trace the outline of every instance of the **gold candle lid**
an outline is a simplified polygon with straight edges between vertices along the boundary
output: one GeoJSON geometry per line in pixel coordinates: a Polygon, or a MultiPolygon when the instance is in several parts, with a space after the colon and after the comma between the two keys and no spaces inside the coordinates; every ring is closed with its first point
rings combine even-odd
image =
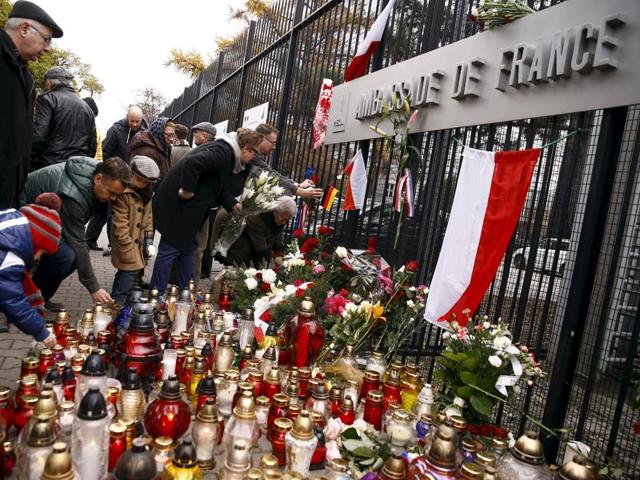
{"type": "Polygon", "coordinates": [[[496,466],[497,461],[495,453],[491,451],[487,450],[482,450],[477,453],[477,463],[485,466],[496,466]]]}
{"type": "Polygon", "coordinates": [[[311,440],[314,436],[313,422],[310,415],[309,411],[303,409],[296,418],[291,432],[293,437],[302,440],[311,440]]]}
{"type": "Polygon", "coordinates": [[[334,458],[336,459],[332,459],[329,463],[329,468],[333,470],[334,471],[341,473],[345,473],[349,471],[348,463],[347,461],[341,458],[334,458]]]}
{"type": "Polygon", "coordinates": [[[484,468],[474,463],[466,463],[462,465],[460,471],[461,479],[466,480],[481,480],[484,470],[484,468]]]}
{"type": "Polygon", "coordinates": [[[233,414],[238,418],[243,419],[256,419],[255,404],[252,394],[246,390],[239,399],[236,406],[233,410],[233,414]]]}
{"type": "Polygon", "coordinates": [[[596,480],[597,476],[588,466],[586,459],[579,455],[575,455],[572,460],[569,461],[563,465],[558,474],[558,479],[563,480],[596,480]]]}
{"type": "Polygon", "coordinates": [[[69,315],[64,308],[60,309],[56,316],[55,322],[58,323],[64,323],[69,321],[69,315]]]}
{"type": "Polygon", "coordinates": [[[27,445],[34,447],[43,447],[51,445],[55,442],[55,439],[50,419],[47,415],[39,414],[36,417],[36,422],[29,434],[27,445]]]}
{"type": "Polygon", "coordinates": [[[226,461],[225,464],[237,470],[240,469],[250,469],[251,452],[250,443],[243,439],[240,439],[235,441],[226,461]]]}
{"type": "Polygon", "coordinates": [[[75,405],[73,401],[66,400],[62,402],[61,407],[61,411],[64,412],[73,412],[74,408],[75,405]]]}
{"type": "Polygon", "coordinates": [[[238,389],[241,393],[239,394],[244,394],[244,392],[248,392],[253,396],[254,391],[254,387],[253,383],[252,383],[245,381],[244,382],[240,382],[238,385],[238,389]]]}
{"type": "MultiPolygon", "coordinates": [[[[185,349],[186,355],[189,357],[195,357],[195,347],[191,346],[186,346],[185,349]]],[[[190,332],[183,332],[183,335],[186,333],[186,339],[190,339],[190,332]]]]}
{"type": "Polygon", "coordinates": [[[4,401],[8,400],[11,396],[11,390],[9,387],[5,386],[0,386],[0,401],[4,401]]]}
{"type": "Polygon", "coordinates": [[[210,397],[202,406],[200,410],[197,415],[197,419],[202,422],[209,423],[218,423],[218,409],[216,404],[210,397]]]}
{"type": "Polygon", "coordinates": [[[337,386],[333,386],[330,391],[329,393],[329,397],[331,401],[340,401],[340,400],[342,396],[342,390],[341,388],[337,386]]]}
{"type": "Polygon", "coordinates": [[[428,453],[428,458],[431,463],[438,467],[446,469],[455,468],[457,464],[456,453],[457,455],[457,433],[453,428],[446,425],[440,425],[437,430],[436,435],[432,443],[428,453]]]}
{"type": "Polygon", "coordinates": [[[51,349],[47,348],[43,348],[40,352],[40,358],[48,358],[53,356],[53,352],[51,349]]]}
{"type": "Polygon", "coordinates": [[[349,412],[354,410],[354,404],[352,400],[350,395],[347,395],[342,401],[340,406],[341,410],[349,412]]]}
{"type": "Polygon", "coordinates": [[[240,375],[238,371],[234,369],[229,369],[224,373],[224,377],[226,381],[238,382],[240,379],[240,375]]]}
{"type": "Polygon", "coordinates": [[[158,437],[154,440],[154,444],[156,448],[162,451],[170,451],[174,444],[172,437],[162,436],[158,437]]]}
{"type": "Polygon", "coordinates": [[[380,373],[374,370],[367,370],[366,369],[364,378],[367,380],[372,381],[379,381],[380,377],[380,373]]]}
{"type": "Polygon", "coordinates": [[[265,407],[269,407],[270,403],[269,398],[263,395],[256,398],[256,406],[265,407]]]}
{"type": "Polygon", "coordinates": [[[485,470],[482,477],[482,480],[497,480],[496,467],[494,466],[486,466],[485,470]]]}
{"type": "Polygon", "coordinates": [[[53,446],[53,451],[47,458],[41,480],[73,480],[76,478],[74,473],[72,461],[70,454],[67,449],[66,443],[62,442],[56,442],[53,446]]]}
{"type": "Polygon", "coordinates": [[[233,345],[232,339],[230,335],[225,333],[221,337],[219,342],[218,343],[218,347],[232,347],[233,345]]]}
{"type": "Polygon", "coordinates": [[[378,403],[383,402],[384,398],[384,395],[382,391],[378,390],[370,390],[367,395],[368,400],[373,402],[374,403],[378,403]]]}
{"type": "Polygon", "coordinates": [[[22,365],[26,368],[33,369],[38,367],[39,360],[36,357],[30,356],[22,359],[22,365]]]}
{"type": "Polygon", "coordinates": [[[512,454],[518,459],[528,464],[539,465],[544,463],[544,457],[542,444],[538,438],[538,434],[533,431],[527,431],[525,434],[518,438],[512,450],[512,454]]]}
{"type": "Polygon", "coordinates": [[[266,454],[261,457],[260,466],[263,469],[273,469],[278,468],[278,460],[276,456],[272,454],[266,454]]]}
{"type": "Polygon", "coordinates": [[[305,297],[303,301],[302,301],[298,310],[298,316],[306,318],[314,317],[316,312],[315,307],[310,297],[305,297]]]}
{"type": "Polygon", "coordinates": [[[39,414],[45,415],[49,418],[53,418],[58,412],[58,408],[57,399],[53,391],[49,390],[42,390],[40,395],[35,407],[35,415],[41,415],[39,414]]]}
{"type": "Polygon", "coordinates": [[[404,480],[406,476],[406,468],[405,463],[401,456],[393,455],[387,459],[383,466],[381,473],[387,478],[394,480],[404,480]]]}
{"type": "Polygon", "coordinates": [[[274,428],[279,432],[284,433],[288,433],[292,429],[294,424],[292,420],[288,418],[284,417],[281,417],[274,420],[274,428]]]}
{"type": "Polygon", "coordinates": [[[109,429],[110,433],[114,434],[117,436],[124,435],[127,429],[126,425],[119,421],[115,421],[110,425],[109,429]]]}
{"type": "Polygon", "coordinates": [[[471,440],[463,440],[462,445],[463,450],[470,452],[476,452],[477,450],[477,446],[475,442],[471,440]]]}
{"type": "Polygon", "coordinates": [[[262,372],[261,372],[257,369],[253,368],[249,368],[248,371],[248,381],[254,382],[262,381],[262,372]]]}
{"type": "Polygon", "coordinates": [[[273,366],[268,373],[265,381],[269,384],[276,385],[280,383],[280,373],[278,368],[274,367],[273,366]]]}
{"type": "Polygon", "coordinates": [[[302,409],[301,408],[299,405],[289,405],[288,412],[290,418],[295,419],[299,414],[302,409]]]}
{"type": "Polygon", "coordinates": [[[302,379],[309,379],[311,376],[311,369],[310,367],[302,366],[304,367],[299,367],[298,371],[299,373],[299,377],[302,379]]]}
{"type": "Polygon", "coordinates": [[[30,407],[31,408],[35,408],[35,406],[38,401],[38,397],[34,395],[22,395],[22,400],[25,405],[30,407]]]}
{"type": "Polygon", "coordinates": [[[393,417],[395,420],[399,420],[404,422],[408,422],[411,418],[411,415],[406,410],[399,408],[393,412],[393,417]]]}
{"type": "Polygon", "coordinates": [[[297,382],[292,382],[287,385],[286,394],[291,398],[298,398],[299,396],[300,390],[299,386],[297,382]]]}
{"type": "Polygon", "coordinates": [[[256,468],[251,468],[247,474],[246,478],[250,480],[260,480],[262,477],[262,473],[260,469],[256,468]]]}
{"type": "Polygon", "coordinates": [[[279,393],[274,395],[272,399],[274,405],[280,407],[285,408],[289,406],[289,397],[283,393],[279,393]]]}

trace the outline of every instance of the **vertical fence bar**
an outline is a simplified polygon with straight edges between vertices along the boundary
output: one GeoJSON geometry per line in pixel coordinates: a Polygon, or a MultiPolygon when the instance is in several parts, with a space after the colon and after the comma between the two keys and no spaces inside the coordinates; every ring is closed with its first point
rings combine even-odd
{"type": "Polygon", "coordinates": [[[218,84],[221,82],[223,69],[224,57],[225,55],[223,50],[219,55],[217,61],[218,63],[216,72],[216,76],[214,84],[214,88],[212,102],[209,114],[209,121],[213,122],[216,105],[217,101],[218,93],[218,84]]]}
{"type": "MultiPolygon", "coordinates": [[[[282,96],[278,112],[277,127],[281,135],[285,128],[291,91],[293,84],[294,68],[296,52],[298,41],[299,29],[298,24],[302,21],[305,3],[305,0],[297,0],[295,13],[289,39],[284,79],[282,86],[282,96]]],[[[284,142],[278,142],[273,153],[271,162],[274,169],[277,169],[284,142]]]]}
{"type": "Polygon", "coordinates": [[[242,66],[240,85],[236,115],[236,128],[239,128],[242,124],[244,99],[246,88],[246,65],[251,57],[251,49],[255,33],[256,25],[256,21],[251,21],[250,24],[245,46],[244,60],[242,66]]]}
{"type": "MultiPolygon", "coordinates": [[[[584,320],[588,313],[598,265],[612,188],[618,163],[628,107],[618,107],[604,111],[601,130],[596,152],[584,220],[576,257],[581,260],[576,263],[572,277],[564,319],[560,333],[562,348],[558,350],[552,371],[550,382],[551,387],[546,402],[543,420],[543,424],[551,428],[563,428],[570,402],[572,386],[575,376],[584,328],[584,320]]],[[[547,436],[544,440],[545,457],[551,461],[556,459],[559,448],[559,441],[557,437],[547,436]]]]}

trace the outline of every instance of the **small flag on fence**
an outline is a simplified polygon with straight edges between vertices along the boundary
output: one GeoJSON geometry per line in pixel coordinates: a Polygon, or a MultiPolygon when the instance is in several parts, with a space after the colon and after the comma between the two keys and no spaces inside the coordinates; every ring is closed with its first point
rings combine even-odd
{"type": "Polygon", "coordinates": [[[327,129],[333,91],[333,80],[325,78],[322,83],[313,121],[313,148],[315,149],[319,148],[323,145],[327,129]]]}
{"type": "Polygon", "coordinates": [[[330,211],[336,196],[340,192],[336,188],[331,185],[329,185],[326,190],[325,190],[321,201],[323,209],[327,211],[330,211]]]}
{"type": "Polygon", "coordinates": [[[395,0],[390,0],[384,9],[375,21],[362,43],[360,43],[356,54],[349,64],[345,73],[345,82],[355,79],[364,75],[367,69],[369,61],[379,46],[381,42],[388,19],[394,7],[395,0]]]}
{"type": "MultiPolygon", "coordinates": [[[[298,228],[304,230],[307,228],[310,222],[311,215],[314,207],[307,201],[306,202],[303,198],[299,198],[297,204],[298,202],[298,208],[295,221],[294,222],[294,228],[298,228]]],[[[318,176],[314,174],[315,170],[313,166],[308,166],[305,172],[304,179],[310,179],[315,182],[318,176]]]]}
{"type": "Polygon", "coordinates": [[[396,188],[394,203],[394,207],[397,212],[401,212],[402,208],[402,203],[404,202],[406,210],[405,210],[407,218],[412,218],[414,214],[414,194],[411,170],[408,168],[404,168],[404,174],[398,180],[396,188]]]}
{"type": "Polygon", "coordinates": [[[359,148],[357,153],[344,169],[343,173],[348,175],[347,188],[344,203],[342,207],[343,211],[357,210],[363,208],[366,195],[367,181],[367,173],[362,152],[359,148]]]}

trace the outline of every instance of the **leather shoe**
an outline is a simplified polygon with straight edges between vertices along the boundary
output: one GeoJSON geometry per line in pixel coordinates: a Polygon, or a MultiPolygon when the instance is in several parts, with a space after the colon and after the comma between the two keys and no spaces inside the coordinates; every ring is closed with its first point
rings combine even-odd
{"type": "Polygon", "coordinates": [[[50,302],[52,301],[46,301],[45,304],[45,308],[50,311],[54,312],[58,312],[64,309],[64,305],[60,303],[50,302]]]}
{"type": "Polygon", "coordinates": [[[111,256],[111,248],[106,248],[108,249],[104,249],[103,253],[103,257],[104,256],[106,257],[111,256]]]}

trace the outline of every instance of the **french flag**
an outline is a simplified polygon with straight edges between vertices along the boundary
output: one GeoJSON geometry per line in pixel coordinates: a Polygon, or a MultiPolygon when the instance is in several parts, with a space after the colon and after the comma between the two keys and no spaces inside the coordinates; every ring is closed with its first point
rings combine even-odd
{"type": "Polygon", "coordinates": [[[342,211],[362,210],[366,196],[367,180],[367,173],[364,161],[362,150],[358,149],[357,153],[344,169],[342,173],[349,176],[347,183],[345,198],[342,207],[342,211]]]}
{"type": "Polygon", "coordinates": [[[374,53],[379,46],[383,36],[386,24],[394,6],[395,0],[390,0],[381,13],[375,21],[362,43],[360,43],[355,56],[349,64],[345,73],[345,83],[359,77],[363,76],[366,72],[369,62],[374,53]]]}
{"type": "Polygon", "coordinates": [[[540,148],[520,151],[490,152],[465,147],[464,154],[449,221],[435,271],[431,283],[424,316],[430,322],[445,328],[444,322],[455,320],[463,327],[467,321],[465,311],[475,312],[482,300],[487,289],[495,276],[516,226],[525,201],[535,167],[540,154],[540,148]]]}

